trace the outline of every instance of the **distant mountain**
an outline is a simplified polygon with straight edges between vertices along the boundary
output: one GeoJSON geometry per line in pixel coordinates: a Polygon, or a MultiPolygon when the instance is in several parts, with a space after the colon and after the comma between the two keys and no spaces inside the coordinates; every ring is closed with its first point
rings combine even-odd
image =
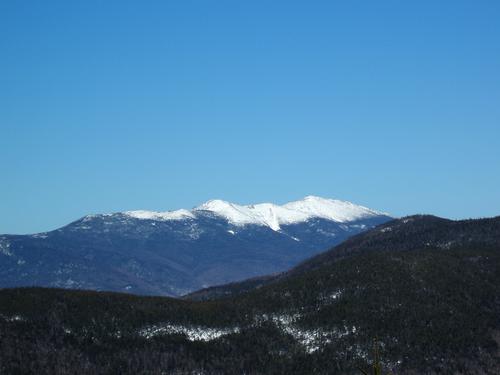
{"type": "Polygon", "coordinates": [[[429,216],[414,216],[393,221],[353,237],[327,252],[313,258],[266,284],[247,292],[221,299],[198,302],[161,297],[141,297],[123,294],[31,288],[0,290],[0,372],[8,374],[38,373],[115,374],[322,374],[360,374],[359,368],[367,369],[372,360],[373,339],[378,338],[379,355],[384,374],[500,374],[500,218],[459,221],[451,221],[429,216]]]}
{"type": "Polygon", "coordinates": [[[110,214],[90,215],[54,231],[30,235],[0,235],[0,287],[39,286],[130,292],[140,294],[178,296],[201,288],[284,271],[307,258],[341,242],[351,236],[390,220],[389,215],[347,202],[308,196],[302,200],[288,203],[282,206],[268,203],[244,206],[219,200],[209,201],[193,209],[164,212],[132,211],[110,214]]]}

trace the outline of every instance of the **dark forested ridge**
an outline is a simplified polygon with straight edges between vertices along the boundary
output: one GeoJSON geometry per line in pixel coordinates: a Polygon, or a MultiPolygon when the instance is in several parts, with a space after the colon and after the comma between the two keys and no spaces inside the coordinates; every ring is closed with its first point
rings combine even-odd
{"type": "Polygon", "coordinates": [[[288,271],[280,274],[256,278],[203,289],[186,295],[185,299],[201,300],[225,298],[246,292],[293,276],[331,264],[343,258],[367,251],[402,251],[419,250],[428,248],[445,249],[468,246],[476,244],[480,246],[498,246],[500,242],[500,217],[480,219],[455,221],[428,215],[415,215],[381,224],[375,229],[352,237],[328,251],[324,252],[305,261],[288,271]]]}
{"type": "Polygon", "coordinates": [[[246,291],[226,298],[202,301],[181,300],[162,297],[141,297],[123,294],[33,288],[0,290],[0,373],[14,374],[355,374],[368,365],[373,338],[378,338],[383,369],[394,373],[499,374],[500,368],[500,218],[456,222],[425,216],[416,216],[391,222],[350,240],[268,283],[253,280],[255,288],[248,287],[246,291]]]}

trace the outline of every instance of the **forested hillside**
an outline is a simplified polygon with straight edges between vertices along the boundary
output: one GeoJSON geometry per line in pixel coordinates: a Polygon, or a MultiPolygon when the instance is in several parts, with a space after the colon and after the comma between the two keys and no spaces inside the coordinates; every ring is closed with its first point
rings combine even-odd
{"type": "Polygon", "coordinates": [[[36,373],[41,374],[162,374],[355,374],[370,364],[373,338],[378,337],[383,370],[395,373],[437,373],[496,374],[500,372],[500,219],[453,222],[430,217],[418,216],[394,221],[354,238],[268,284],[231,297],[200,302],[159,297],[141,297],[122,294],[33,288],[0,290],[0,372],[10,374],[36,373]]]}

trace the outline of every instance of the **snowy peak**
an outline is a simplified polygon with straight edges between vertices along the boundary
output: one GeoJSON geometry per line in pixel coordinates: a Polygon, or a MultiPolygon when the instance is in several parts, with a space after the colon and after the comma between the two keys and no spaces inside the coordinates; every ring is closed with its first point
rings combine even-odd
{"type": "Polygon", "coordinates": [[[218,199],[213,199],[215,200],[210,200],[195,208],[193,211],[202,211],[223,212],[238,212],[245,207],[233,203],[218,199]]]}
{"type": "Polygon", "coordinates": [[[194,219],[205,212],[209,212],[226,220],[233,225],[242,226],[250,224],[267,226],[275,231],[279,231],[282,225],[304,222],[313,218],[320,218],[340,223],[344,223],[379,216],[388,216],[388,215],[345,201],[327,199],[315,196],[308,196],[303,199],[281,205],[269,203],[263,203],[252,205],[240,205],[222,200],[210,200],[190,211],[182,209],[175,211],[160,212],[148,211],[128,211],[124,213],[132,218],[155,220],[173,220],[194,219]]]}
{"type": "Polygon", "coordinates": [[[249,207],[253,206],[244,206],[236,204],[221,200],[210,200],[194,209],[193,212],[202,211],[209,211],[213,213],[226,219],[233,224],[237,225],[254,224],[258,224],[265,225],[264,222],[254,215],[253,210],[249,207]]]}
{"type": "Polygon", "coordinates": [[[282,206],[270,203],[264,203],[252,205],[240,205],[220,200],[211,200],[194,209],[193,212],[200,211],[209,211],[216,215],[224,218],[234,225],[256,224],[261,225],[265,225],[276,231],[280,230],[280,225],[297,223],[306,221],[313,218],[321,218],[342,223],[383,215],[385,215],[373,210],[344,201],[329,199],[313,196],[308,196],[301,200],[288,203],[282,206]]]}
{"type": "Polygon", "coordinates": [[[211,200],[194,209],[193,211],[209,211],[228,220],[232,224],[237,225],[254,224],[267,226],[276,231],[280,230],[280,224],[289,224],[308,220],[307,216],[301,213],[270,203],[264,203],[253,205],[239,205],[220,200],[211,200]]]}
{"type": "Polygon", "coordinates": [[[384,215],[382,213],[345,201],[331,199],[327,199],[315,196],[308,196],[301,200],[288,203],[283,206],[289,209],[301,212],[305,214],[310,218],[317,217],[331,220],[339,222],[346,222],[353,221],[370,217],[384,215]]]}

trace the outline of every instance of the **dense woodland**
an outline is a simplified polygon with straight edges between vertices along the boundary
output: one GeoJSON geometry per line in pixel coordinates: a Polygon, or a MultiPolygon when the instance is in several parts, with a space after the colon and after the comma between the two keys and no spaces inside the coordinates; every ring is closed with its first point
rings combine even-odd
{"type": "Polygon", "coordinates": [[[235,284],[212,294],[204,292],[202,301],[128,295],[124,294],[35,288],[5,289],[0,291],[0,374],[355,374],[370,364],[373,338],[378,337],[382,370],[400,374],[433,373],[500,374],[500,218],[456,222],[425,216],[416,216],[390,222],[354,238],[282,275],[254,284],[254,288],[235,284]],[[224,332],[216,337],[202,339],[190,336],[189,331],[224,332]]]}

